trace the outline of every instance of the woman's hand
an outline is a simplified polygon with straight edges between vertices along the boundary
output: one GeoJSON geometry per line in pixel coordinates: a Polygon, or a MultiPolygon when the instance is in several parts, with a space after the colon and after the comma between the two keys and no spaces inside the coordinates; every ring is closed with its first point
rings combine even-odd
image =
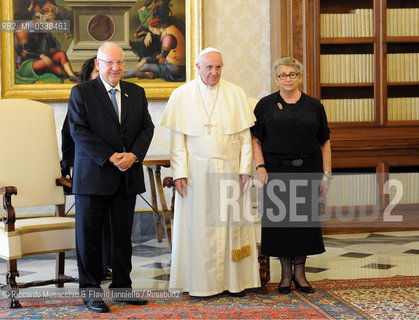
{"type": "Polygon", "coordinates": [[[253,180],[254,185],[258,188],[262,188],[263,186],[267,184],[268,180],[268,174],[265,168],[261,167],[256,170],[256,174],[254,175],[253,180]]]}
{"type": "Polygon", "coordinates": [[[320,188],[320,193],[321,197],[325,197],[327,193],[330,186],[330,182],[328,181],[324,181],[324,179],[321,183],[320,188]]]}

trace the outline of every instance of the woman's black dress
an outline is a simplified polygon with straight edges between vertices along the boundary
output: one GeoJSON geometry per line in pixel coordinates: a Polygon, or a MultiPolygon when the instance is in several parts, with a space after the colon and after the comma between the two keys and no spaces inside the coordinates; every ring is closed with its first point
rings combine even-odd
{"type": "MultiPolygon", "coordinates": [[[[252,133],[261,143],[262,151],[269,177],[268,185],[264,188],[262,228],[262,254],[269,256],[301,256],[321,253],[325,251],[319,222],[308,222],[290,223],[290,219],[291,206],[297,210],[292,215],[305,215],[310,217],[312,213],[312,208],[310,204],[305,205],[300,203],[296,206],[291,204],[290,189],[290,180],[306,178],[310,180],[315,179],[319,183],[323,169],[321,147],[329,138],[329,130],[325,111],[323,105],[317,100],[303,93],[296,104],[287,104],[282,98],[278,91],[261,99],[256,106],[254,111],[257,121],[251,129],[252,133]],[[273,189],[269,187],[277,182],[273,179],[279,179],[285,182],[287,190],[286,197],[281,193],[281,198],[285,204],[286,218],[278,222],[272,222],[272,219],[267,219],[266,208],[272,202],[267,201],[267,189],[274,190],[278,196],[278,189],[273,189]]],[[[312,185],[309,181],[307,185],[308,190],[312,185]]],[[[318,195],[318,183],[315,187],[318,195]]]]}

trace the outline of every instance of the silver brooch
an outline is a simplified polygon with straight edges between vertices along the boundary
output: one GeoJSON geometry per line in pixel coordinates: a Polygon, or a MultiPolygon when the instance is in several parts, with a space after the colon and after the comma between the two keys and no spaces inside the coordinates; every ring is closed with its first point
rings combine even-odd
{"type": "Polygon", "coordinates": [[[282,110],[283,108],[282,104],[279,102],[277,104],[279,109],[282,110]]]}

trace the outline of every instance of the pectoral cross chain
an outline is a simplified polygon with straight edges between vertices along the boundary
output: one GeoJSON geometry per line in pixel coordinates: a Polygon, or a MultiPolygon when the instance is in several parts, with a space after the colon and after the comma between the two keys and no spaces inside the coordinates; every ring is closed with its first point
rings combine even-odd
{"type": "Polygon", "coordinates": [[[198,86],[199,91],[202,103],[205,113],[207,117],[208,123],[206,123],[204,124],[204,128],[207,128],[209,136],[210,134],[211,136],[211,127],[214,127],[214,124],[211,124],[211,118],[214,111],[218,96],[219,88],[219,86],[217,86],[217,89],[215,99],[211,110],[210,113],[208,111],[205,104],[201,91],[200,87],[198,86]]]}
{"type": "Polygon", "coordinates": [[[210,134],[211,136],[211,127],[215,126],[209,123],[206,124],[204,124],[204,127],[207,128],[209,136],[210,134]]]}

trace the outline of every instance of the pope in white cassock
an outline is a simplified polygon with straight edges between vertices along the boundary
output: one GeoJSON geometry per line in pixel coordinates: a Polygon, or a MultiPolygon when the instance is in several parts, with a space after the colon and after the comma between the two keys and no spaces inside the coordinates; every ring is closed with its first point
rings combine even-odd
{"type": "Polygon", "coordinates": [[[233,296],[243,296],[246,288],[260,287],[260,282],[255,233],[252,221],[249,184],[252,167],[252,143],[249,128],[256,122],[243,89],[234,84],[220,79],[223,65],[221,53],[216,48],[207,48],[200,53],[197,65],[199,77],[177,88],[171,95],[164,113],[161,124],[171,130],[171,166],[177,192],[175,201],[172,256],[169,288],[188,292],[192,296],[208,296],[227,291],[233,296]]]}

